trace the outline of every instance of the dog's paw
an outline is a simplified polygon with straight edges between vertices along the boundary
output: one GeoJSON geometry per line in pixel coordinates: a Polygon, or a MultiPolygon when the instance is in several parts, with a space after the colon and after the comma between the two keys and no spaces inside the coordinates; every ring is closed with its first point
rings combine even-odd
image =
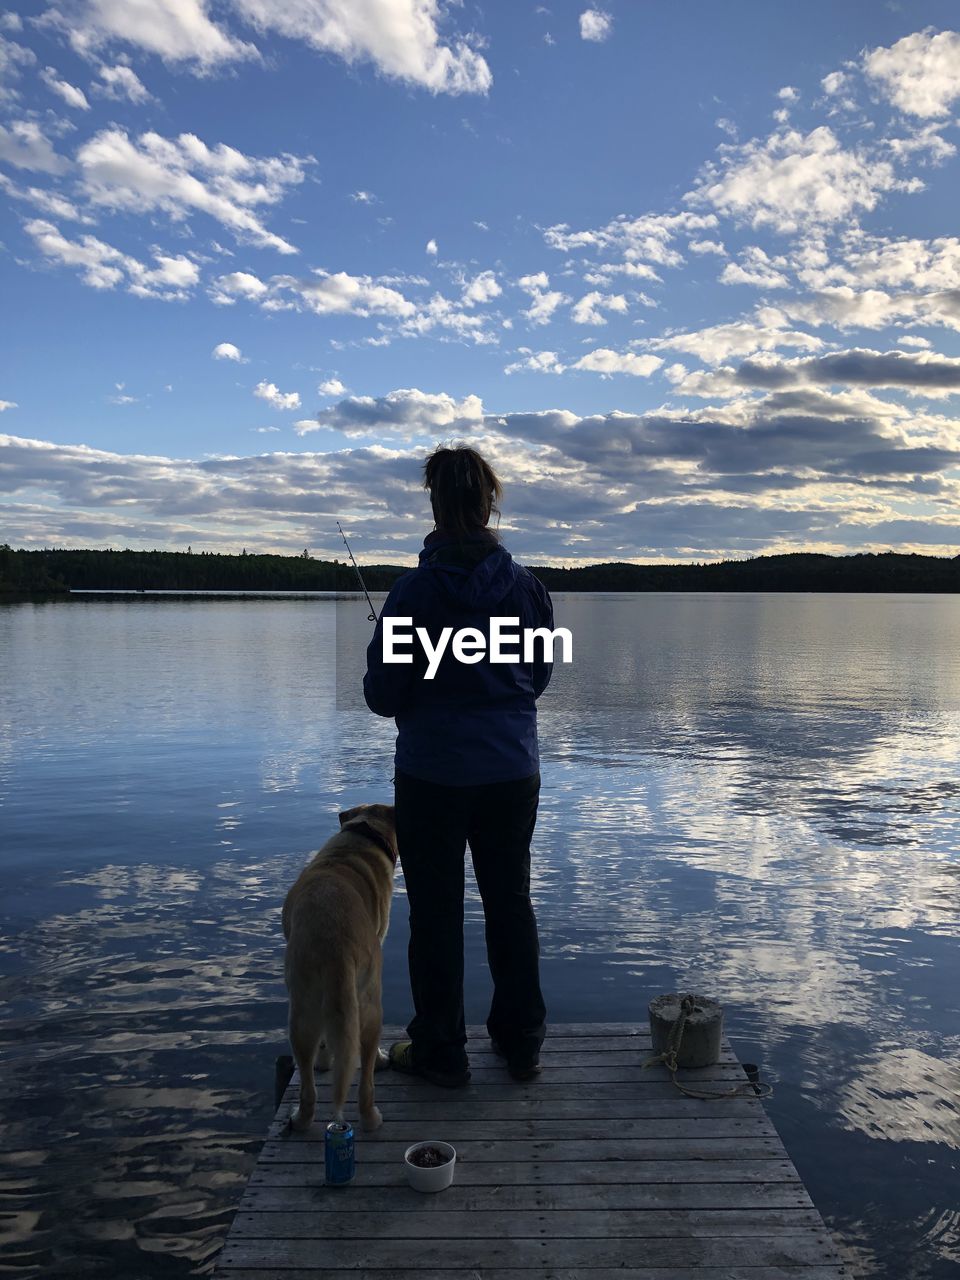
{"type": "Polygon", "coordinates": [[[374,1106],[369,1111],[361,1116],[361,1125],[364,1132],[373,1132],[380,1128],[383,1122],[382,1115],[378,1107],[374,1106]]]}
{"type": "Polygon", "coordinates": [[[299,1106],[290,1116],[288,1122],[288,1127],[289,1131],[300,1133],[308,1132],[313,1122],[314,1112],[303,1112],[299,1106]]]}
{"type": "Polygon", "coordinates": [[[378,1047],[374,1070],[380,1071],[389,1067],[390,1063],[389,1056],[382,1048],[378,1047]]]}

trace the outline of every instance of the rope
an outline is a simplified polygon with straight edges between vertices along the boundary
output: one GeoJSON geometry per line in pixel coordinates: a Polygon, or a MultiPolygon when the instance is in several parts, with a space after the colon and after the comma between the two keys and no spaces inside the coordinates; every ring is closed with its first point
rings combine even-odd
{"type": "Polygon", "coordinates": [[[681,997],[680,1012],[669,1034],[667,1048],[664,1052],[649,1057],[642,1065],[643,1069],[662,1063],[669,1071],[674,1085],[686,1096],[707,1100],[716,1100],[753,1094],[758,1097],[770,1097],[774,1091],[772,1085],[758,1080],[743,1082],[728,1090],[717,1091],[688,1088],[677,1079],[677,1059],[687,1018],[692,1013],[695,1003],[693,996],[688,994],[681,997]]]}

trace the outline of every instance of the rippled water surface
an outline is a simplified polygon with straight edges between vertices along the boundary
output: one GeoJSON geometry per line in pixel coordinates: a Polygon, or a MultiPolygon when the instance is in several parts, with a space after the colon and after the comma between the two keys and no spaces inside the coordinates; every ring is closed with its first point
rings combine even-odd
{"type": "MultiPolygon", "coordinates": [[[[556,597],[557,621],[574,631],[575,664],[559,669],[541,704],[543,794],[534,852],[545,993],[553,1020],[644,1020],[650,997],[690,986],[720,998],[733,1044],[776,1088],[767,1108],[810,1191],[857,1273],[892,1280],[960,1275],[960,772],[960,600],[949,596],[660,593],[556,597]]],[[[335,828],[338,808],[391,795],[393,724],[374,719],[356,698],[356,669],[370,630],[362,606],[315,600],[157,600],[141,597],[0,606],[0,1109],[0,1269],[11,1275],[173,1277],[209,1272],[272,1114],[273,1058],[285,1050],[280,903],[302,863],[335,828]]],[[[400,879],[387,943],[386,1019],[407,1021],[405,906],[400,879]]],[[[488,994],[478,896],[468,897],[468,1021],[483,1022],[488,994]]]]}

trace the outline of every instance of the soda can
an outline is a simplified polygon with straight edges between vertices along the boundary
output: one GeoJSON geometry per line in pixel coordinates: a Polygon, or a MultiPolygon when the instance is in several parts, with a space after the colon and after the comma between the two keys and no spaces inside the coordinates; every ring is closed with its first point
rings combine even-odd
{"type": "Polygon", "coordinates": [[[355,1176],[354,1131],[351,1124],[332,1122],[325,1129],[325,1175],[326,1183],[332,1185],[343,1185],[350,1182],[355,1176]]]}

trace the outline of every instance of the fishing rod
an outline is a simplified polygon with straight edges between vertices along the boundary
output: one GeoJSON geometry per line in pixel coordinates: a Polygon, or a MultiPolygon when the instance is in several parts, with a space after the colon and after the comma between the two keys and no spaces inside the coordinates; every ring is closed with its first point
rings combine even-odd
{"type": "Polygon", "coordinates": [[[375,623],[379,620],[366,587],[359,567],[350,548],[340,522],[337,521],[338,529],[346,547],[349,556],[354,568],[359,584],[368,604],[370,611],[368,615],[368,620],[375,623]]]}

